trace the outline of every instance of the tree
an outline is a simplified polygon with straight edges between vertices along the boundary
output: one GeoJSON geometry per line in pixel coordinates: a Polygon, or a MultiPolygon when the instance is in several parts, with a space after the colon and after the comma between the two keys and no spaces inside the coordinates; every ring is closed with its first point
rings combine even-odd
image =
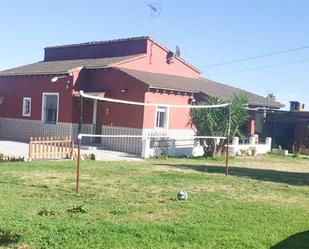
{"type": "MultiPolygon", "coordinates": [[[[229,113],[228,107],[216,108],[195,108],[191,109],[190,115],[191,125],[195,132],[197,136],[209,136],[224,137],[227,135],[228,127],[228,111],[229,113]]],[[[248,118],[248,111],[246,107],[248,103],[247,97],[244,95],[235,95],[231,102],[231,123],[230,136],[242,136],[241,128],[246,122],[248,118]]],[[[226,143],[226,140],[208,139],[202,138],[204,139],[198,139],[199,143],[203,146],[204,156],[213,156],[221,153],[226,143]]],[[[201,102],[198,104],[205,105],[215,105],[227,103],[226,99],[215,97],[209,97],[205,102],[201,102]]]]}
{"type": "Polygon", "coordinates": [[[266,97],[267,99],[271,100],[276,101],[276,96],[272,93],[268,93],[266,97]]]}

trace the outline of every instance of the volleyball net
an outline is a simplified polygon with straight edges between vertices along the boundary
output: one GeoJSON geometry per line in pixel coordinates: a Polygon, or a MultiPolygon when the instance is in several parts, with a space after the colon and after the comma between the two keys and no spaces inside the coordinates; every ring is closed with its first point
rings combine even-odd
{"type": "MultiPolygon", "coordinates": [[[[152,100],[152,95],[148,96],[149,100],[144,103],[144,99],[139,102],[130,100],[130,96],[125,93],[117,99],[112,99],[81,91],[80,94],[81,101],[85,101],[83,110],[81,114],[83,118],[83,127],[81,131],[78,135],[79,139],[100,145],[103,149],[116,151],[120,151],[147,156],[145,157],[159,155],[163,152],[175,156],[189,155],[197,156],[203,153],[199,141],[207,139],[213,139],[218,142],[226,139],[226,135],[216,136],[211,136],[199,132],[197,137],[195,129],[190,120],[190,114],[193,109],[226,109],[229,104],[227,103],[216,105],[200,105],[188,104],[191,100],[189,95],[178,96],[171,94],[171,96],[166,96],[162,95],[152,100]],[[173,101],[172,98],[178,98],[178,102],[182,101],[181,105],[168,104],[173,101]],[[90,119],[89,112],[93,113],[92,120],[92,124],[89,120],[88,125],[86,118],[90,119]],[[158,103],[148,103],[151,101],[158,103]],[[126,100],[120,99],[125,98],[126,100]]],[[[138,95],[133,97],[138,100],[138,95]]]]}

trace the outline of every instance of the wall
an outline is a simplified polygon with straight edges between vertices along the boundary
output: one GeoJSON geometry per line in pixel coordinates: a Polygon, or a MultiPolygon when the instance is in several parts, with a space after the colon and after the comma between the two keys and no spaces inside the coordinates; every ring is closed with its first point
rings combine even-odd
{"type": "MultiPolygon", "coordinates": [[[[158,103],[162,104],[181,105],[188,105],[190,100],[190,96],[183,93],[179,93],[175,92],[173,93],[161,91],[155,92],[157,91],[149,91],[145,93],[145,103],[158,103]]],[[[190,118],[189,116],[190,110],[189,108],[169,108],[169,116],[168,121],[169,119],[168,129],[191,129],[189,124],[190,118]]],[[[155,123],[156,107],[145,107],[144,118],[144,128],[151,129],[155,128],[155,123]]]]}
{"type": "Polygon", "coordinates": [[[149,72],[166,74],[197,78],[201,75],[201,74],[180,60],[174,57],[172,64],[166,64],[167,51],[155,43],[153,46],[151,65],[150,62],[150,52],[151,42],[152,41],[148,40],[148,45],[147,56],[139,59],[128,62],[123,63],[118,65],[120,67],[137,70],[145,71],[149,72]]]}
{"type": "Polygon", "coordinates": [[[273,146],[282,146],[283,149],[287,149],[291,151],[293,150],[293,145],[302,139],[306,146],[309,146],[309,137],[308,130],[306,125],[309,125],[309,112],[295,112],[277,111],[273,113],[267,113],[266,119],[265,126],[263,130],[265,131],[265,135],[273,138],[273,146]]]}
{"type": "Polygon", "coordinates": [[[309,120],[307,121],[301,121],[299,120],[295,125],[295,142],[297,143],[301,143],[305,148],[309,148],[309,120]]]}
{"type": "MultiPolygon", "coordinates": [[[[99,70],[92,70],[87,73],[88,78],[81,77],[81,80],[77,80],[74,87],[75,91],[82,90],[86,92],[105,92],[105,97],[109,98],[140,102],[144,103],[145,92],[148,88],[145,84],[116,69],[103,69],[99,70]],[[120,91],[124,89],[124,92],[120,91]]],[[[101,102],[98,106],[97,115],[99,119],[98,125],[103,125],[133,128],[143,128],[143,123],[144,107],[124,104],[101,102]]],[[[92,104],[84,107],[84,113],[89,113],[89,117],[85,117],[85,122],[90,122],[92,119],[92,104]]],[[[79,112],[77,108],[73,115],[73,121],[77,122],[79,118],[79,112]]]]}
{"type": "Polygon", "coordinates": [[[147,51],[147,39],[142,39],[140,40],[130,40],[119,42],[110,42],[98,43],[81,46],[75,46],[55,47],[45,48],[45,61],[66,60],[78,59],[101,58],[114,57],[131,55],[138,54],[145,54],[147,51]]]}
{"type": "Polygon", "coordinates": [[[70,77],[64,79],[60,79],[55,83],[51,83],[50,81],[53,76],[22,76],[18,77],[0,77],[0,95],[6,97],[1,105],[0,103],[0,117],[13,118],[25,120],[42,120],[42,92],[52,92],[59,93],[59,107],[58,122],[71,122],[72,104],[72,92],[65,89],[66,82],[69,78],[72,81],[70,77]],[[23,117],[22,114],[23,101],[23,97],[31,97],[31,117],[23,117]]]}

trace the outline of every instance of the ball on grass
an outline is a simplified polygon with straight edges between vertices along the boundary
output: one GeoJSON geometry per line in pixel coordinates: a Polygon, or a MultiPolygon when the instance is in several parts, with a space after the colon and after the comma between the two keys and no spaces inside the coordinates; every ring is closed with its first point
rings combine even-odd
{"type": "Polygon", "coordinates": [[[187,193],[183,191],[179,191],[177,194],[177,199],[181,201],[184,201],[188,199],[188,194],[187,193]]]}

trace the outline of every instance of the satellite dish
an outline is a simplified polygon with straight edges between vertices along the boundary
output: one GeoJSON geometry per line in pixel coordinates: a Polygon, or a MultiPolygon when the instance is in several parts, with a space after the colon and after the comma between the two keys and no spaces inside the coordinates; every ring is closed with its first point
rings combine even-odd
{"type": "Polygon", "coordinates": [[[174,53],[171,51],[169,51],[166,56],[166,63],[168,64],[172,64],[173,63],[174,53]]]}
{"type": "Polygon", "coordinates": [[[182,56],[181,55],[180,47],[177,45],[176,48],[175,56],[178,57],[182,56]]]}

